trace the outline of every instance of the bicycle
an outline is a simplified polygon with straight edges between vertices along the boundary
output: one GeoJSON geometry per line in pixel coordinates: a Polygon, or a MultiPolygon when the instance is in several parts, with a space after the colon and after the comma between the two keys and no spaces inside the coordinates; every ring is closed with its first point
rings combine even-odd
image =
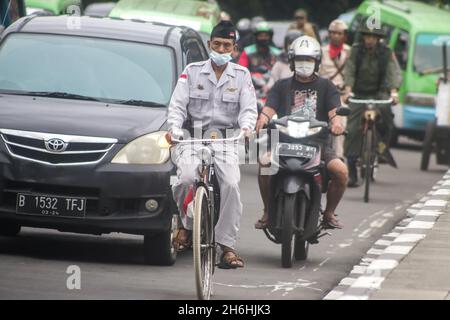
{"type": "Polygon", "coordinates": [[[210,146],[214,143],[236,142],[244,136],[244,132],[242,130],[239,135],[231,138],[221,139],[196,139],[186,140],[172,139],[172,141],[178,144],[191,144],[200,143],[204,146],[195,152],[201,161],[199,168],[199,175],[194,184],[193,237],[193,253],[195,280],[197,297],[201,300],[208,300],[211,298],[213,286],[212,278],[216,267],[216,246],[214,229],[219,217],[220,205],[220,192],[219,187],[215,173],[215,165],[213,160],[215,155],[215,150],[210,146]]]}
{"type": "Polygon", "coordinates": [[[362,119],[363,134],[362,155],[359,165],[361,171],[361,175],[365,182],[364,195],[364,202],[369,203],[369,198],[370,182],[375,180],[375,172],[378,166],[377,137],[375,133],[376,127],[376,121],[378,117],[378,113],[376,109],[376,105],[385,104],[391,104],[393,99],[381,100],[370,99],[364,100],[349,98],[349,103],[360,104],[364,104],[365,106],[362,119]]]}

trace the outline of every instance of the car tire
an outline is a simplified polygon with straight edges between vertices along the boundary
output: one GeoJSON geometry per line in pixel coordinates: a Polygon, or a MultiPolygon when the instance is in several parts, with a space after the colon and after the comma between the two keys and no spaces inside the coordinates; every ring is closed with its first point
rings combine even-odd
{"type": "Polygon", "coordinates": [[[160,233],[144,235],[144,260],[146,264],[151,265],[170,266],[174,264],[177,256],[177,252],[173,245],[173,235],[176,228],[177,222],[177,216],[173,216],[172,223],[170,230],[160,232],[160,233]]]}
{"type": "Polygon", "coordinates": [[[0,236],[13,237],[17,236],[19,233],[21,229],[21,227],[19,224],[12,222],[10,222],[0,221],[0,236]]]}

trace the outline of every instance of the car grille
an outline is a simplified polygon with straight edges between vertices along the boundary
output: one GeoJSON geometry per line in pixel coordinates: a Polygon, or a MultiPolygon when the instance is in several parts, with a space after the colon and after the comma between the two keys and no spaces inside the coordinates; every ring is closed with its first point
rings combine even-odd
{"type": "Polygon", "coordinates": [[[117,142],[117,139],[96,137],[76,136],[45,133],[4,129],[0,129],[0,133],[9,153],[15,157],[35,162],[53,165],[76,165],[91,164],[100,162],[117,142]],[[50,141],[58,140],[58,143],[64,143],[64,148],[60,151],[51,149],[48,145],[50,141]]]}

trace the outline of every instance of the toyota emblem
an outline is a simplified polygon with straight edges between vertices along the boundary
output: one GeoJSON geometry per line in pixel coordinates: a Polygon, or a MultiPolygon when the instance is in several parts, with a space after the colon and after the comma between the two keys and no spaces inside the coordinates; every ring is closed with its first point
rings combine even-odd
{"type": "Polygon", "coordinates": [[[61,152],[65,151],[68,145],[69,144],[62,140],[57,138],[55,138],[45,141],[45,146],[48,151],[53,152],[61,152]]]}

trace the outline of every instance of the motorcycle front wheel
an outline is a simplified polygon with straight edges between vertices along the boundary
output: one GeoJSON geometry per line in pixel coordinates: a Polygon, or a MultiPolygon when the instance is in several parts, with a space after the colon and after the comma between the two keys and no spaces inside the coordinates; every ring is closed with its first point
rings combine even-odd
{"type": "Polygon", "coordinates": [[[293,242],[294,238],[294,228],[293,230],[294,222],[293,218],[294,216],[294,212],[297,212],[297,194],[286,194],[281,198],[284,202],[282,207],[284,210],[280,213],[282,217],[281,245],[282,249],[281,260],[283,268],[291,268],[295,257],[294,256],[293,248],[294,248],[293,242]]]}

